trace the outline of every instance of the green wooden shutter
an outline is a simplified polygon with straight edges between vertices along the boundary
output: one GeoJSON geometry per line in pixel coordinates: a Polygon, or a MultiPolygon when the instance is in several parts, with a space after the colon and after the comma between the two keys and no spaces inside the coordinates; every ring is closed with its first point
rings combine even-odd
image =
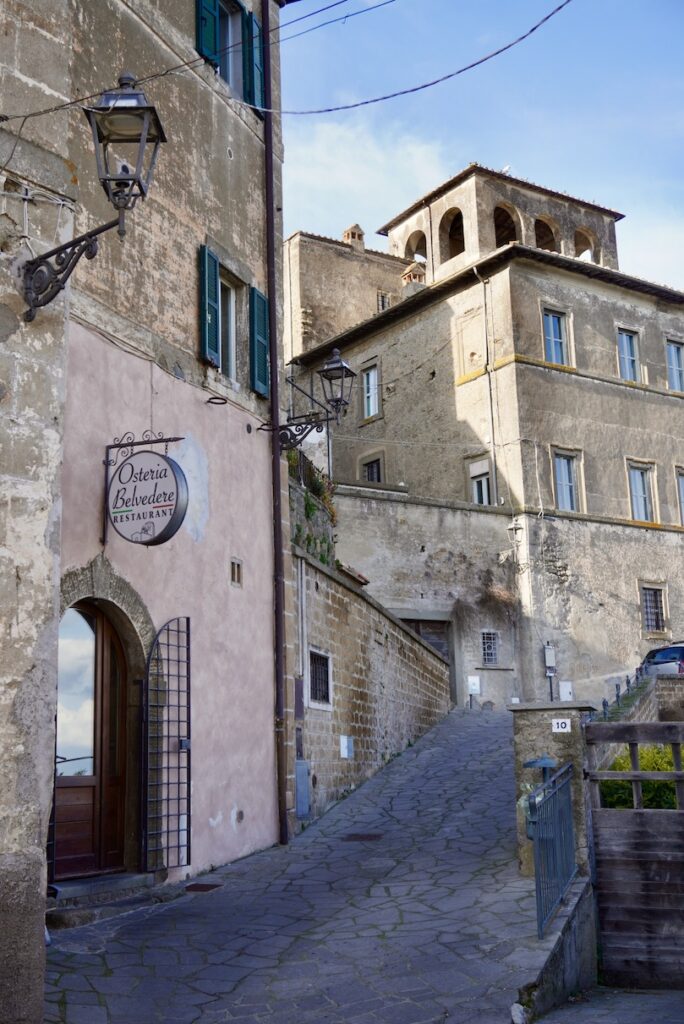
{"type": "Polygon", "coordinates": [[[219,0],[196,0],[196,48],[203,57],[216,65],[219,61],[219,0]]]}
{"type": "Polygon", "coordinates": [[[250,288],[250,387],[257,393],[265,397],[269,395],[269,310],[267,298],[255,288],[250,288]]]}
{"type": "Polygon", "coordinates": [[[221,362],[220,343],[220,306],[219,259],[207,246],[200,246],[200,316],[201,356],[203,360],[218,368],[221,362]]]}
{"type": "Polygon", "coordinates": [[[264,52],[261,25],[253,14],[250,17],[249,35],[252,70],[252,94],[249,101],[257,107],[264,107],[264,52]]]}

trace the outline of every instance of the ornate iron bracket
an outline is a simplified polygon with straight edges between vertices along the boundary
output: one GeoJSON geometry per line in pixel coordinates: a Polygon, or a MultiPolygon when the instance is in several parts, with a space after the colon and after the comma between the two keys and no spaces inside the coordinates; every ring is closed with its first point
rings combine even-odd
{"type": "Polygon", "coordinates": [[[330,421],[330,416],[323,416],[319,413],[312,413],[301,416],[291,418],[284,424],[280,424],[277,428],[270,424],[262,424],[257,430],[277,431],[281,451],[288,451],[296,448],[314,431],[322,432],[330,421]]]}
{"type": "Polygon", "coordinates": [[[35,318],[37,309],[50,303],[63,289],[81,257],[85,255],[86,259],[93,259],[98,251],[98,236],[116,227],[121,237],[125,235],[124,215],[125,211],[121,209],[117,218],[29,261],[23,267],[23,292],[29,308],[24,315],[25,322],[32,322],[35,318]]]}

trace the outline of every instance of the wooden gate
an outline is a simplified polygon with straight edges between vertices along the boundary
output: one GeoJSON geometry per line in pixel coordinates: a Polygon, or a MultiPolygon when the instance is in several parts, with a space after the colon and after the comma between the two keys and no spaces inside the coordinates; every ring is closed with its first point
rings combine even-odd
{"type": "Polygon", "coordinates": [[[684,988],[684,776],[680,751],[684,738],[684,723],[593,723],[586,725],[586,733],[595,861],[595,879],[599,913],[601,979],[607,984],[647,988],[684,988]],[[612,779],[630,782],[632,806],[622,810],[601,806],[601,782],[612,779]],[[674,770],[668,771],[645,771],[640,769],[639,746],[659,745],[672,750],[674,770]],[[648,809],[648,782],[670,783],[673,809],[648,809]],[[607,770],[616,755],[627,746],[631,769],[627,771],[607,770]]]}

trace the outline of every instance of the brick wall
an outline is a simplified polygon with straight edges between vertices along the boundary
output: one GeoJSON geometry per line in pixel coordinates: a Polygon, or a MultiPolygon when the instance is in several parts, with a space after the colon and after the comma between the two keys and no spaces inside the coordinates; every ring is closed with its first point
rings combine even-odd
{"type": "Polygon", "coordinates": [[[300,757],[310,763],[309,786],[312,816],[319,816],[332,803],[377,771],[382,765],[442,718],[450,708],[448,665],[437,653],[386,611],[382,606],[336,573],[296,550],[294,559],[297,594],[299,653],[299,673],[303,680],[304,716],[294,723],[301,732],[299,737],[300,757]],[[310,653],[312,649],[329,657],[330,681],[330,702],[317,705],[310,700],[310,653]],[[353,738],[353,756],[342,757],[341,737],[353,738]]]}

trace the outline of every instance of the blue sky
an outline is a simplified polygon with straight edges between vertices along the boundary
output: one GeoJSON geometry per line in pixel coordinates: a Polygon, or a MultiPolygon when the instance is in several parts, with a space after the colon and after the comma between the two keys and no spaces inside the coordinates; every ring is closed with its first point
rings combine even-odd
{"type": "MultiPolygon", "coordinates": [[[[617,227],[621,270],[684,290],[684,69],[680,50],[684,39],[683,0],[575,0],[518,47],[481,67],[424,92],[353,111],[302,117],[284,115],[285,158],[284,201],[286,235],[300,229],[335,237],[356,220],[365,228],[367,246],[384,249],[385,241],[374,235],[375,229],[424,193],[473,161],[499,169],[509,166],[513,175],[619,210],[627,216],[617,227]]],[[[282,32],[283,110],[333,106],[412,86],[456,69],[516,38],[556,6],[559,0],[403,0],[286,42],[286,36],[340,14],[370,7],[379,0],[348,0],[335,9],[282,32]]],[[[302,0],[283,10],[283,23],[327,5],[329,0],[302,0]]]]}

